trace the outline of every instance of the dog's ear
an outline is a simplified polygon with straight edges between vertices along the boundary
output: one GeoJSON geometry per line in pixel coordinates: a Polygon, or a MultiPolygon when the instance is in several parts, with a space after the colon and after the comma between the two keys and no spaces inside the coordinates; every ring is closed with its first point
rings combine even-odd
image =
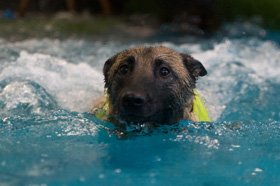
{"type": "Polygon", "coordinates": [[[117,55],[114,56],[108,59],[105,63],[103,68],[103,72],[105,83],[105,88],[108,88],[109,82],[109,72],[112,66],[116,59],[116,57],[117,55]]]}
{"type": "Polygon", "coordinates": [[[185,54],[181,54],[183,61],[183,62],[185,66],[194,78],[198,78],[198,76],[204,76],[208,73],[207,72],[205,68],[200,61],[199,61],[195,59],[189,55],[185,54]]]}

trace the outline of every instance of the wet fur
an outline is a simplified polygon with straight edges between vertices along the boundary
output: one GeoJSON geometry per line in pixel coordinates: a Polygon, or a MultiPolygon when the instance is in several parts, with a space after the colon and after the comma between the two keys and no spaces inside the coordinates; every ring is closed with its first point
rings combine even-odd
{"type": "MultiPolygon", "coordinates": [[[[105,89],[107,90],[109,106],[109,117],[107,119],[115,123],[119,123],[119,121],[125,121],[133,123],[145,123],[170,124],[175,123],[183,119],[197,121],[192,112],[192,106],[194,97],[193,90],[195,87],[196,81],[199,76],[205,76],[207,72],[201,63],[190,56],[186,54],[182,54],[163,46],[157,46],[155,47],[137,47],[128,49],[115,55],[106,61],[103,70],[105,81],[105,89]],[[123,109],[124,96],[130,93],[139,97],[143,98],[144,102],[142,108],[123,109]],[[170,73],[167,77],[161,75],[162,68],[167,68],[170,73]],[[122,69],[122,66],[128,67],[128,72],[124,74],[122,70],[127,70],[127,68],[122,69]]],[[[100,107],[104,101],[104,99],[94,106],[94,109],[100,107]]]]}

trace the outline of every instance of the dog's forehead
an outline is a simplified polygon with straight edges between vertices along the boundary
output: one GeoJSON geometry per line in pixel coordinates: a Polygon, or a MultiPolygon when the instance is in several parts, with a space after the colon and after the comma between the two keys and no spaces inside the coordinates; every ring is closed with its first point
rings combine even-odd
{"type": "Polygon", "coordinates": [[[143,63],[143,65],[147,65],[152,64],[154,63],[156,59],[161,59],[161,60],[166,62],[171,68],[183,73],[187,71],[183,63],[181,54],[169,48],[162,46],[157,46],[155,47],[137,47],[128,49],[120,53],[117,57],[117,61],[121,62],[120,63],[129,57],[132,56],[135,58],[138,63],[143,63]]]}
{"type": "Polygon", "coordinates": [[[160,58],[165,59],[163,58],[173,59],[173,61],[179,61],[182,59],[180,54],[177,52],[169,48],[161,46],[156,46],[158,47],[137,47],[128,49],[120,53],[120,57],[133,56],[136,58],[142,58],[147,60],[148,59],[154,60],[156,58],[160,58]]]}
{"type": "Polygon", "coordinates": [[[124,62],[129,57],[133,56],[136,60],[140,67],[147,68],[145,67],[150,66],[152,67],[157,58],[158,59],[159,59],[166,62],[181,78],[185,78],[187,73],[187,71],[183,63],[183,59],[180,53],[177,52],[169,48],[162,46],[158,46],[154,47],[139,47],[131,48],[119,53],[117,56],[115,65],[117,66],[124,62]]]}

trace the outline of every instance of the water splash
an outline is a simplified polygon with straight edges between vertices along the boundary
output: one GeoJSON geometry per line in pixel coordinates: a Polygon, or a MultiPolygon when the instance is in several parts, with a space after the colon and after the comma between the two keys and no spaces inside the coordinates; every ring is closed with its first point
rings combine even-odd
{"type": "Polygon", "coordinates": [[[0,97],[1,113],[5,115],[13,114],[17,115],[28,114],[36,113],[37,115],[42,113],[58,107],[56,102],[46,91],[46,90],[36,83],[31,81],[19,79],[5,79],[0,82],[0,97]]]}
{"type": "Polygon", "coordinates": [[[280,80],[279,78],[280,72],[278,69],[280,50],[279,52],[279,47],[270,41],[263,41],[254,38],[252,39],[227,39],[220,43],[215,44],[215,48],[208,50],[199,52],[192,55],[204,62],[209,74],[206,78],[203,79],[199,85],[199,89],[209,102],[211,115],[215,119],[221,118],[221,120],[227,119],[224,113],[228,108],[230,113],[233,114],[240,110],[240,114],[228,119],[230,120],[234,119],[238,120],[249,119],[254,119],[255,116],[257,120],[263,117],[279,119],[279,109],[271,105],[276,102],[266,100],[274,99],[277,103],[279,101],[276,95],[280,80]],[[260,113],[260,115],[256,116],[255,112],[259,112],[259,106],[262,105],[264,113],[260,113]],[[241,112],[246,111],[251,112],[243,117],[241,112]],[[236,106],[232,106],[233,102],[237,104],[236,106]]]}
{"type": "Polygon", "coordinates": [[[33,54],[28,53],[24,51],[21,51],[18,58],[10,63],[2,67],[2,71],[0,73],[0,79],[11,78],[26,79],[37,83],[44,87],[52,96],[56,98],[57,102],[63,107],[75,111],[89,111],[92,102],[97,96],[102,94],[103,90],[103,78],[101,73],[93,68],[89,65],[85,63],[72,64],[62,59],[57,58],[49,55],[37,53],[33,54]]]}

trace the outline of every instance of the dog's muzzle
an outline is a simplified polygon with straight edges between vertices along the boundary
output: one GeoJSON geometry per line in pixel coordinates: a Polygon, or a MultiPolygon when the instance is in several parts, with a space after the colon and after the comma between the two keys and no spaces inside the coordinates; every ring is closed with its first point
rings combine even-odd
{"type": "Polygon", "coordinates": [[[122,109],[121,109],[124,114],[128,114],[137,115],[142,113],[147,101],[147,99],[145,95],[135,93],[131,92],[128,92],[124,94],[121,99],[121,105],[122,109]]]}

